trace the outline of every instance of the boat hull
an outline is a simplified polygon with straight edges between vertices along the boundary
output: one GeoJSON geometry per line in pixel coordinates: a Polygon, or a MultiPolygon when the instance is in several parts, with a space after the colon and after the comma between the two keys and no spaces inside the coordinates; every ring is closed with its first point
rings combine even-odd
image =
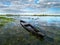
{"type": "Polygon", "coordinates": [[[45,35],[35,28],[35,27],[28,23],[22,20],[20,20],[20,23],[25,30],[26,28],[26,30],[34,35],[38,36],[39,37],[44,37],[45,35]]]}

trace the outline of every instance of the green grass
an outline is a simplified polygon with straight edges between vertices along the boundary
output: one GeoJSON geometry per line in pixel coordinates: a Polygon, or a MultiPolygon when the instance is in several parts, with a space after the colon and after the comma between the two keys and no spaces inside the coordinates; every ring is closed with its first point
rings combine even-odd
{"type": "Polygon", "coordinates": [[[0,27],[1,27],[8,23],[12,21],[14,21],[14,19],[13,18],[9,18],[2,16],[0,16],[0,27]]]}

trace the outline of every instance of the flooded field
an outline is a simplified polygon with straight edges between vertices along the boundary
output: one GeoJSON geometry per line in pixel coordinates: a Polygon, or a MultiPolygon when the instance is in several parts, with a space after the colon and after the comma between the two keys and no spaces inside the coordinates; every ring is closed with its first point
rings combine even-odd
{"type": "Polygon", "coordinates": [[[0,17],[0,45],[60,45],[60,38],[59,40],[60,36],[60,17],[56,16],[58,17],[52,16],[2,16],[4,17],[0,17]],[[33,35],[24,29],[20,24],[20,20],[23,20],[29,23],[35,27],[35,28],[39,30],[47,36],[43,39],[42,38],[38,39],[40,38],[33,35]]]}

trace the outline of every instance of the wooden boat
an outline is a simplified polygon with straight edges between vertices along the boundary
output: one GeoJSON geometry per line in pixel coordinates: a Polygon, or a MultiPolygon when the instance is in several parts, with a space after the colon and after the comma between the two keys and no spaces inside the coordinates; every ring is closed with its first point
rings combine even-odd
{"type": "Polygon", "coordinates": [[[24,29],[25,29],[29,32],[30,32],[34,35],[38,36],[39,37],[44,37],[45,35],[35,28],[35,27],[28,23],[22,20],[20,20],[20,23],[24,29]]]}

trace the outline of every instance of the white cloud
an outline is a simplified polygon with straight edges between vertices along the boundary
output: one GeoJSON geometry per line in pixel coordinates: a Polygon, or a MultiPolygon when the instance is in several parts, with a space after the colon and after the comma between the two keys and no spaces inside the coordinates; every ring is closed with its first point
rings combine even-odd
{"type": "Polygon", "coordinates": [[[25,9],[30,7],[31,8],[35,10],[40,10],[37,12],[42,11],[43,12],[44,11],[48,8],[55,7],[60,8],[60,1],[58,0],[38,0],[36,5],[35,1],[34,3],[34,0],[0,0],[0,9],[1,11],[0,12],[4,12],[8,13],[8,12],[12,13],[10,12],[17,13],[23,12],[21,13],[27,12],[27,13],[32,11],[35,12],[32,10],[25,10],[25,9]],[[12,4],[8,5],[3,4],[3,2],[4,2],[8,3],[5,1],[8,1],[12,4]]]}

